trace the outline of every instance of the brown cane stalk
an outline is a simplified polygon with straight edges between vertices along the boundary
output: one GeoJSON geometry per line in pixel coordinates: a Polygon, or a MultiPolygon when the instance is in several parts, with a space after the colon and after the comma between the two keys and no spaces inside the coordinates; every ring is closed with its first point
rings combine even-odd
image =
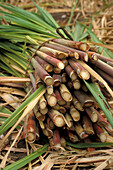
{"type": "Polygon", "coordinates": [[[82,118],[83,127],[85,132],[89,135],[93,135],[94,133],[94,132],[93,128],[92,123],[88,117],[89,116],[83,115],[82,118]]]}
{"type": "Polygon", "coordinates": [[[54,93],[50,94],[50,95],[46,93],[45,96],[47,100],[48,105],[52,107],[56,105],[57,101],[56,95],[54,93]]]}
{"type": "Polygon", "coordinates": [[[96,54],[98,58],[99,59],[103,61],[112,66],[113,66],[113,59],[103,56],[97,53],[96,54]]]}
{"type": "Polygon", "coordinates": [[[66,108],[62,106],[60,106],[59,111],[60,112],[64,114],[66,113],[66,108]]]}
{"type": "Polygon", "coordinates": [[[60,47],[59,48],[71,51],[73,54],[75,59],[79,59],[79,57],[83,60],[87,62],[88,60],[88,54],[85,52],[75,49],[69,47],[56,43],[51,43],[54,44],[56,46],[60,47]]]}
{"type": "Polygon", "coordinates": [[[76,61],[83,66],[87,71],[88,69],[88,72],[98,80],[106,87],[108,91],[111,95],[113,98],[113,92],[104,79],[90,67],[84,62],[79,60],[76,61]]]}
{"type": "Polygon", "coordinates": [[[73,121],[70,115],[71,114],[66,113],[65,118],[68,123],[69,126],[67,127],[71,128],[73,125],[73,121]]]}
{"type": "Polygon", "coordinates": [[[52,72],[53,70],[53,66],[41,58],[37,56],[35,58],[44,69],[48,72],[52,72]]]}
{"type": "Polygon", "coordinates": [[[33,112],[32,111],[29,115],[28,119],[27,128],[27,133],[25,137],[29,143],[33,143],[35,141],[36,137],[36,124],[35,117],[33,112]]]}
{"type": "Polygon", "coordinates": [[[67,65],[65,68],[65,70],[68,75],[71,79],[73,81],[77,79],[77,75],[74,70],[69,66],[71,65],[67,65]]]}
{"type": "Polygon", "coordinates": [[[58,111],[53,109],[51,109],[48,113],[49,116],[53,122],[57,127],[63,127],[65,124],[65,119],[63,115],[58,111]]]}
{"type": "Polygon", "coordinates": [[[43,113],[42,115],[38,110],[35,114],[36,118],[41,121],[44,121],[46,117],[43,113]]]}
{"type": "Polygon", "coordinates": [[[4,83],[0,82],[0,85],[8,86],[13,87],[20,88],[24,88],[24,84],[20,83],[4,83]]]}
{"type": "Polygon", "coordinates": [[[108,82],[112,87],[113,85],[113,77],[112,77],[103,71],[97,68],[96,67],[96,71],[108,82]]]}
{"type": "Polygon", "coordinates": [[[90,75],[87,70],[82,67],[77,61],[78,60],[74,61],[70,59],[69,62],[69,63],[73,69],[74,69],[77,74],[81,79],[88,80],[90,77],[90,75]]]}
{"type": "Polygon", "coordinates": [[[54,130],[53,137],[54,146],[52,147],[56,150],[59,150],[61,146],[60,137],[59,129],[58,128],[54,130]]]}
{"type": "Polygon", "coordinates": [[[106,142],[107,136],[106,134],[101,127],[96,124],[98,123],[94,123],[93,126],[96,134],[99,138],[101,142],[106,142]]]}
{"type": "Polygon", "coordinates": [[[43,109],[40,108],[40,113],[44,115],[48,113],[48,107],[47,107],[43,109]]]}
{"type": "Polygon", "coordinates": [[[40,51],[36,51],[36,54],[41,58],[54,66],[60,68],[60,69],[64,69],[64,65],[61,61],[46,54],[40,51]]]}
{"type": "Polygon", "coordinates": [[[74,51],[68,49],[64,46],[66,48],[63,48],[57,44],[54,43],[50,44],[49,43],[45,43],[45,46],[53,49],[67,53],[70,57],[74,57],[78,59],[79,57],[79,56],[76,52],[72,52],[74,51]]]}
{"type": "Polygon", "coordinates": [[[73,104],[77,110],[82,111],[84,111],[84,109],[81,104],[77,99],[77,97],[76,99],[74,95],[72,100],[73,104]]]}
{"type": "Polygon", "coordinates": [[[75,109],[76,108],[72,105],[71,104],[70,111],[71,116],[75,122],[79,121],[80,119],[80,113],[75,109]]]}
{"type": "Polygon", "coordinates": [[[28,78],[12,77],[14,76],[11,77],[7,76],[2,77],[1,75],[0,77],[0,83],[21,83],[30,82],[30,79],[28,78]]]}
{"type": "Polygon", "coordinates": [[[55,58],[60,59],[64,59],[68,57],[68,54],[64,52],[56,50],[51,48],[45,47],[41,47],[40,50],[41,51],[55,58]]]}
{"type": "Polygon", "coordinates": [[[63,73],[62,74],[61,81],[62,83],[66,83],[68,80],[67,74],[65,72],[63,73]]]}
{"type": "Polygon", "coordinates": [[[96,52],[88,51],[87,50],[88,57],[90,61],[97,61],[98,58],[96,54],[94,53],[96,52]]]}
{"type": "Polygon", "coordinates": [[[78,135],[80,139],[84,139],[88,137],[88,136],[85,132],[80,123],[76,122],[75,126],[75,130],[78,135]]]}
{"type": "Polygon", "coordinates": [[[67,102],[72,101],[72,95],[71,94],[65,85],[66,84],[61,84],[60,89],[60,93],[63,99],[67,102]]]}
{"type": "MultiPolygon", "coordinates": [[[[53,69],[54,73],[58,74],[61,73],[61,69],[57,67],[54,67],[53,69]]],[[[65,67],[65,64],[64,65],[65,67]]]]}
{"type": "Polygon", "coordinates": [[[93,107],[88,107],[90,108],[85,108],[86,113],[87,113],[90,118],[92,122],[97,122],[98,120],[98,111],[93,107]]]}
{"type": "Polygon", "coordinates": [[[68,60],[67,59],[63,59],[62,61],[65,67],[68,65],[68,60]]]}
{"type": "Polygon", "coordinates": [[[53,39],[53,42],[55,42],[69,47],[78,49],[84,51],[88,51],[90,47],[89,46],[87,43],[83,42],[74,41],[70,40],[62,39],[53,39]]]}
{"type": "Polygon", "coordinates": [[[58,104],[61,105],[65,105],[66,103],[66,102],[62,97],[59,91],[60,90],[55,90],[55,94],[57,99],[58,104]]]}
{"type": "Polygon", "coordinates": [[[113,67],[102,61],[98,59],[97,61],[92,61],[91,63],[95,65],[97,67],[105,72],[112,77],[113,77],[113,67]]]}
{"type": "Polygon", "coordinates": [[[55,126],[52,120],[48,117],[47,120],[47,124],[49,129],[54,129],[55,127],[55,126]]]}
{"type": "Polygon", "coordinates": [[[32,64],[35,69],[37,72],[39,77],[43,80],[46,85],[53,85],[54,84],[54,80],[53,79],[41,66],[33,57],[32,60],[32,64]]]}
{"type": "Polygon", "coordinates": [[[82,91],[77,90],[75,91],[74,92],[75,97],[79,100],[79,101],[82,105],[82,107],[89,107],[93,105],[94,103],[94,102],[87,94],[82,91]]]}
{"type": "Polygon", "coordinates": [[[60,85],[61,83],[61,75],[57,74],[53,74],[54,84],[55,87],[60,85]]]}

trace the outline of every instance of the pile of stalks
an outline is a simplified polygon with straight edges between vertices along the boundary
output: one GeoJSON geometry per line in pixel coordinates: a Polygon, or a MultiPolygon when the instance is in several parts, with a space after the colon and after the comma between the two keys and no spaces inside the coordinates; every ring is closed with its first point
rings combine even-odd
{"type": "MultiPolygon", "coordinates": [[[[39,130],[36,125],[37,121],[44,135],[48,137],[51,148],[58,148],[66,146],[66,140],[68,139],[73,142],[78,142],[83,140],[85,142],[97,141],[106,142],[113,142],[113,129],[111,125],[107,120],[102,110],[97,103],[94,98],[89,91],[84,81],[89,81],[94,83],[98,86],[99,90],[103,92],[106,97],[108,101],[113,97],[113,93],[111,89],[113,86],[113,60],[105,57],[95,52],[95,48],[90,46],[86,43],[63,39],[54,39],[44,43],[39,47],[37,51],[30,47],[30,50],[34,52],[31,62],[34,68],[34,70],[30,75],[31,82],[29,86],[31,86],[33,92],[42,85],[45,84],[46,86],[46,92],[40,99],[38,103],[28,117],[27,128],[25,137],[28,142],[34,142],[40,135],[39,130]],[[104,78],[108,84],[102,79],[104,78]]],[[[111,108],[113,107],[109,105],[111,108]]]]}
{"type": "MultiPolygon", "coordinates": [[[[113,108],[113,59],[103,56],[97,52],[97,49],[95,45],[89,45],[89,43],[74,41],[69,39],[69,36],[64,29],[59,31],[58,25],[51,16],[38,6],[37,7],[41,15],[28,12],[13,6],[0,5],[1,7],[10,11],[9,13],[1,10],[0,23],[1,21],[0,30],[0,61],[1,59],[0,68],[4,72],[0,74],[0,94],[1,98],[0,113],[0,132],[1,144],[0,149],[1,151],[8,142],[7,141],[15,129],[21,133],[21,137],[16,136],[14,143],[18,138],[18,141],[23,138],[31,145],[40,141],[44,138],[48,139],[50,145],[50,149],[59,150],[69,146],[73,146],[72,141],[76,149],[78,143],[81,144],[78,148],[83,148],[84,144],[90,151],[94,151],[95,147],[108,146],[113,146],[113,118],[112,114],[113,108]],[[103,143],[103,145],[99,145],[99,143],[103,143]],[[61,40],[61,35],[64,37],[61,40]]],[[[39,153],[43,153],[48,150],[48,144],[39,150],[39,153]]],[[[34,152],[34,158],[29,160],[31,161],[37,157],[34,152]]],[[[27,158],[27,163],[23,164],[24,167],[29,161],[27,158]]],[[[6,155],[6,161],[8,155],[6,155]]]]}

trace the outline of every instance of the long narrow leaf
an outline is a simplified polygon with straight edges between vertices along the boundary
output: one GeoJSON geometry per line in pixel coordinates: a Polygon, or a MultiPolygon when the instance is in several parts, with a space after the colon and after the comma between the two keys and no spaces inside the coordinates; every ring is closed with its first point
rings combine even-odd
{"type": "Polygon", "coordinates": [[[45,21],[53,27],[55,28],[59,27],[59,26],[52,16],[48,13],[46,13],[48,12],[43,9],[32,0],[35,5],[39,11],[45,21]]]}
{"type": "Polygon", "coordinates": [[[104,147],[113,146],[113,143],[104,143],[98,142],[86,143],[82,143],[74,144],[70,142],[65,142],[68,143],[66,144],[75,148],[82,148],[95,147],[93,148],[104,147]]]}
{"type": "Polygon", "coordinates": [[[18,161],[17,161],[14,163],[4,168],[6,170],[16,170],[21,168],[36,158],[37,158],[48,150],[48,148],[49,144],[45,144],[45,145],[33,153],[23,158],[18,161]]]}

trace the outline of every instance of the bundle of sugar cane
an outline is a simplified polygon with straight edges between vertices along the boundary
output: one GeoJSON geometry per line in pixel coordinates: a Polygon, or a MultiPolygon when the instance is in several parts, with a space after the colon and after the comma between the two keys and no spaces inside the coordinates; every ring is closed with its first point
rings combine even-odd
{"type": "MultiPolygon", "coordinates": [[[[41,97],[38,103],[37,109],[33,110],[37,119],[39,125],[42,130],[43,134],[49,138],[50,146],[56,150],[65,144],[67,139],[71,140],[73,142],[77,142],[81,140],[87,141],[94,136],[96,141],[106,142],[113,141],[113,130],[112,126],[100,112],[101,110],[94,98],[84,83],[84,80],[92,82],[91,76],[95,77],[95,82],[99,89],[102,93],[104,88],[104,93],[109,91],[109,97],[113,97],[112,86],[108,80],[104,81],[104,76],[99,75],[99,74],[95,76],[96,72],[90,67],[94,64],[94,69],[98,72],[102,70],[111,76],[111,83],[112,81],[112,73],[111,73],[113,68],[105,62],[105,56],[102,62],[103,55],[98,59],[99,54],[89,51],[88,52],[89,46],[87,43],[77,42],[69,40],[61,39],[55,39],[45,44],[40,49],[35,51],[35,55],[31,62],[34,68],[34,80],[38,87],[37,77],[36,79],[37,73],[40,78],[43,84],[45,84],[47,90],[45,94],[41,97]],[[51,71],[44,66],[45,62],[51,68],[53,68],[51,71]],[[60,69],[60,72],[58,73],[53,69],[56,68],[60,69]],[[75,51],[78,58],[77,60],[75,56],[75,51]],[[107,67],[103,67],[102,63],[103,64],[107,67]],[[49,92],[48,88],[52,89],[49,92]],[[64,57],[65,61],[66,64],[64,64],[64,57]],[[109,136],[111,137],[109,140],[109,136]]],[[[34,51],[34,45],[31,49],[31,51],[34,51]]],[[[110,62],[113,62],[113,60],[110,59],[110,62]]],[[[108,95],[105,99],[108,100],[108,95]]],[[[31,140],[28,141],[31,142],[31,140]]]]}
{"type": "MultiPolygon", "coordinates": [[[[40,17],[36,15],[15,7],[0,5],[4,8],[12,12],[13,14],[8,13],[1,10],[4,16],[4,20],[0,14],[0,20],[4,24],[0,26],[1,29],[0,34],[0,38],[5,41],[0,43],[1,50],[0,59],[1,60],[0,67],[13,75],[20,77],[27,76],[25,87],[28,88],[30,85],[31,93],[37,90],[43,83],[46,87],[46,92],[39,100],[37,104],[28,115],[25,138],[31,143],[39,139],[41,134],[40,131],[49,139],[50,145],[52,147],[56,150],[65,145],[67,138],[73,142],[83,141],[85,142],[90,141],[90,137],[95,136],[94,141],[109,142],[113,141],[113,118],[111,113],[112,107],[107,102],[113,95],[113,60],[99,54],[95,50],[90,47],[88,43],[74,41],[66,39],[62,39],[56,32],[57,24],[53,19],[50,20],[50,15],[47,15],[47,21],[43,15],[40,17]],[[29,42],[27,50],[25,48],[25,38],[29,42]],[[32,53],[32,57],[28,56],[32,53]],[[102,93],[102,91],[105,95],[105,98],[102,93]],[[101,114],[102,110],[104,114],[101,114]],[[16,30],[14,35],[14,30],[16,30]]],[[[16,87],[16,80],[13,76],[9,79],[5,77],[0,79],[0,85],[5,86],[11,85],[16,87]]],[[[0,95],[4,100],[4,93],[0,95]]],[[[20,82],[22,83],[23,78],[20,82]]]]}

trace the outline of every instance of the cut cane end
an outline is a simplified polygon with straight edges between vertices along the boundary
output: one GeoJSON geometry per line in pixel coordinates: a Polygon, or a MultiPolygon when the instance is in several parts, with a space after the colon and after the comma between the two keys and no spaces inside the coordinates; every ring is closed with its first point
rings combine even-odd
{"type": "Polygon", "coordinates": [[[51,65],[47,65],[45,69],[47,72],[52,72],[53,71],[53,67],[51,65]]]}
{"type": "Polygon", "coordinates": [[[35,135],[33,133],[29,132],[27,135],[27,138],[28,142],[33,143],[35,140],[35,135]]]}
{"type": "Polygon", "coordinates": [[[76,52],[74,52],[74,58],[79,59],[79,54],[76,52]]]}
{"type": "Polygon", "coordinates": [[[98,58],[96,54],[93,54],[92,57],[92,59],[96,61],[98,58]]]}
{"type": "Polygon", "coordinates": [[[53,107],[55,106],[57,102],[56,97],[52,96],[51,95],[51,99],[49,104],[52,108],[53,107]]]}
{"type": "Polygon", "coordinates": [[[93,111],[91,118],[92,122],[95,122],[93,123],[97,122],[98,118],[98,117],[97,113],[94,113],[93,111]]]}
{"type": "Polygon", "coordinates": [[[45,84],[49,86],[54,84],[54,79],[50,76],[46,76],[44,80],[45,84]]]}
{"type": "Polygon", "coordinates": [[[89,107],[93,105],[94,103],[94,101],[89,99],[90,100],[86,100],[84,104],[85,107],[89,107]]]}
{"type": "Polygon", "coordinates": [[[88,51],[89,49],[89,45],[85,43],[81,44],[80,45],[80,50],[84,51],[88,51]]]}
{"type": "Polygon", "coordinates": [[[64,69],[64,64],[61,62],[58,63],[58,68],[62,69],[60,70],[64,69]]]}
{"type": "Polygon", "coordinates": [[[43,102],[41,102],[39,106],[40,106],[41,109],[45,109],[46,108],[46,104],[43,100],[43,102]]]}
{"type": "Polygon", "coordinates": [[[80,72],[80,75],[82,79],[87,80],[90,78],[90,74],[86,71],[84,70],[80,72]]]}
{"type": "Polygon", "coordinates": [[[77,73],[76,75],[75,71],[72,71],[70,75],[70,77],[72,80],[73,81],[77,79],[77,73]]]}
{"type": "Polygon", "coordinates": [[[105,133],[101,133],[100,136],[101,143],[102,142],[106,142],[106,138],[107,138],[105,133]]]}
{"type": "Polygon", "coordinates": [[[65,91],[62,95],[63,99],[67,102],[71,101],[72,99],[72,97],[70,93],[66,92],[65,91]]]}
{"type": "Polygon", "coordinates": [[[54,93],[53,92],[53,86],[47,86],[46,90],[47,88],[47,93],[50,94],[54,93]]]}
{"type": "Polygon", "coordinates": [[[65,121],[64,120],[61,116],[57,116],[55,120],[55,125],[58,127],[63,127],[65,125],[65,121]]]}
{"type": "Polygon", "coordinates": [[[69,56],[68,55],[67,53],[60,53],[58,56],[59,59],[64,59],[69,56]]]}
{"type": "Polygon", "coordinates": [[[79,90],[81,86],[80,82],[78,81],[74,81],[73,84],[74,89],[79,90]]]}

